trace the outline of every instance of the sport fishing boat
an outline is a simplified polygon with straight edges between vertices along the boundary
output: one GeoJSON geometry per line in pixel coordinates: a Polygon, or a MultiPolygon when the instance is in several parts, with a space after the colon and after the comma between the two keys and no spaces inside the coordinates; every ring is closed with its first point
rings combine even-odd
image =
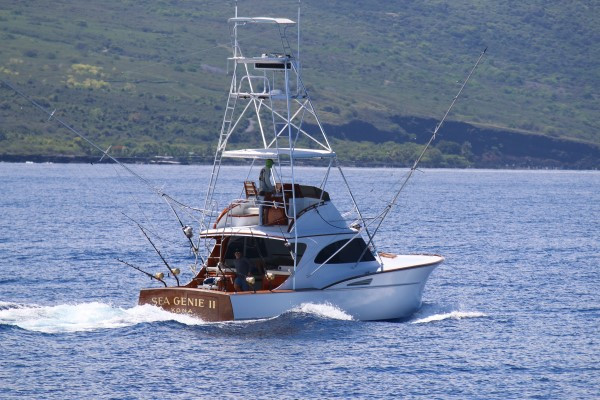
{"type": "MultiPolygon", "coordinates": [[[[383,212],[373,218],[364,218],[329,142],[301,76],[300,51],[300,30],[297,23],[287,18],[253,17],[238,17],[236,8],[235,17],[229,20],[232,38],[232,78],[202,215],[199,235],[195,236],[191,227],[181,224],[196,256],[195,277],[185,285],[179,285],[179,269],[168,267],[178,286],[167,286],[162,273],[154,275],[166,287],[141,289],[138,304],[151,304],[176,313],[185,313],[210,321],[244,320],[274,317],[305,303],[328,304],[334,306],[358,320],[388,320],[408,317],[420,307],[423,290],[429,275],[445,258],[434,254],[403,255],[376,250],[374,238],[382,222],[396,200],[400,190],[383,212]],[[228,158],[249,164],[248,178],[239,180],[240,198],[224,202],[219,186],[222,162],[228,158]],[[353,218],[339,212],[326,188],[331,173],[339,173],[348,190],[349,201],[353,206],[353,218]],[[258,29],[268,43],[265,32],[272,32],[278,47],[251,51],[248,56],[239,35],[249,29],[258,29]],[[299,47],[293,52],[286,32],[296,27],[299,47]],[[316,163],[323,168],[311,168],[309,177],[299,174],[298,163],[304,164],[316,163]],[[259,143],[255,148],[229,148],[232,143],[259,143]],[[258,183],[251,179],[262,166],[258,183]],[[313,175],[325,171],[318,180],[313,175]],[[240,140],[229,140],[237,134],[240,140]]],[[[412,174],[426,149],[427,145],[406,178],[412,174]]]]}

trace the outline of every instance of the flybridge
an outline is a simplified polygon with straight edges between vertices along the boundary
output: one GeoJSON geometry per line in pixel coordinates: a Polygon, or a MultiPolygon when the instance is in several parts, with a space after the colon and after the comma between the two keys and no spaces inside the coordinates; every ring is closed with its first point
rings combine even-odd
{"type": "MultiPolygon", "coordinates": [[[[229,92],[221,127],[217,149],[204,209],[209,210],[214,209],[214,192],[223,158],[252,159],[273,159],[278,182],[295,184],[297,180],[294,169],[294,159],[325,159],[330,161],[329,168],[336,163],[336,154],[332,149],[301,77],[300,64],[300,24],[288,18],[272,17],[238,17],[236,7],[236,16],[227,20],[231,26],[232,54],[228,59],[233,62],[233,68],[229,92]],[[254,25],[270,25],[273,29],[266,29],[265,35],[271,35],[280,46],[273,51],[265,49],[253,54],[238,41],[239,37],[254,25]],[[256,148],[230,150],[227,145],[232,137],[241,137],[240,141],[246,141],[250,138],[258,138],[260,145],[256,148]],[[297,32],[297,45],[293,50],[288,35],[290,27],[294,27],[294,37],[297,32]],[[282,163],[292,167],[289,169],[281,169],[282,163]],[[306,129],[307,124],[311,126],[310,132],[306,129]]],[[[292,219],[295,211],[291,209],[292,219]]],[[[327,184],[324,178],[322,184],[327,184]]]]}

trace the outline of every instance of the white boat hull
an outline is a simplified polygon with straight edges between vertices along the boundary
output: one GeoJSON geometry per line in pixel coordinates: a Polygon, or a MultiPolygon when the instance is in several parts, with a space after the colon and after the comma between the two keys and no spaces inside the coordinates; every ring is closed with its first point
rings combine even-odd
{"type": "Polygon", "coordinates": [[[402,266],[395,268],[384,268],[380,272],[359,276],[333,284],[323,289],[291,290],[280,290],[232,293],[206,289],[177,287],[153,289],[142,289],[139,303],[156,305],[172,312],[190,314],[210,321],[263,319],[277,316],[306,304],[327,304],[335,307],[357,320],[388,320],[408,317],[419,309],[425,284],[430,274],[444,259],[439,256],[406,256],[428,261],[418,265],[402,266]]]}
{"type": "Polygon", "coordinates": [[[235,320],[268,318],[278,315],[307,303],[332,305],[358,320],[388,320],[408,317],[419,309],[425,284],[430,274],[438,264],[423,267],[399,270],[368,275],[343,282],[325,289],[259,293],[242,293],[230,295],[235,320]],[[348,286],[355,282],[373,279],[369,286],[348,286]]]}

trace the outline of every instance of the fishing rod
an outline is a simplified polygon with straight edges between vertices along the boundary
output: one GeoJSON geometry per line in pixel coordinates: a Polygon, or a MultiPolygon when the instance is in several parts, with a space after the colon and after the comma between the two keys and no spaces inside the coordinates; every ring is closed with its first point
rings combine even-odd
{"type": "Polygon", "coordinates": [[[116,260],[126,265],[143,273],[153,279],[160,281],[166,288],[167,286],[166,282],[162,279],[163,274],[162,273],[158,273],[154,275],[145,271],[140,268],[133,265],[118,258],[116,258],[116,260]]]}
{"type": "Polygon", "coordinates": [[[487,51],[487,46],[481,53],[475,64],[467,76],[458,92],[452,101],[446,112],[440,121],[436,126],[431,137],[415,161],[409,172],[390,203],[386,206],[381,214],[376,218],[381,218],[369,239],[367,245],[358,260],[360,261],[377,233],[382,223],[387,216],[389,212],[395,204],[400,194],[404,189],[423,157],[427,150],[435,139],[444,122],[460,96],[463,90],[487,51]]]}
{"type": "Polygon", "coordinates": [[[173,276],[177,282],[177,286],[180,286],[180,282],[177,276],[179,273],[179,269],[172,269],[168,263],[162,255],[158,249],[147,234],[142,226],[138,223],[137,224],[138,226],[144,235],[150,243],[161,259],[167,268],[173,276]]]}

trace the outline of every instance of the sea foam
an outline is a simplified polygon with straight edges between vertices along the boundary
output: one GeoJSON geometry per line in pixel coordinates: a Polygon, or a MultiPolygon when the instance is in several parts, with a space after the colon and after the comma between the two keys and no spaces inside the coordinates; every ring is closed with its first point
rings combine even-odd
{"type": "Polygon", "coordinates": [[[436,314],[422,318],[412,321],[413,324],[419,324],[424,323],[435,322],[444,320],[449,319],[453,319],[458,320],[468,318],[472,318],[487,317],[486,313],[479,312],[457,311],[452,311],[452,312],[436,314]]]}
{"type": "Polygon", "coordinates": [[[335,306],[329,303],[304,303],[290,311],[294,312],[310,314],[321,317],[330,319],[343,320],[352,320],[353,318],[342,310],[335,306]]]}
{"type": "Polygon", "coordinates": [[[102,329],[110,329],[127,327],[143,323],[149,323],[163,321],[175,321],[188,325],[196,325],[205,324],[202,320],[185,315],[173,314],[153,306],[145,305],[128,308],[115,307],[109,304],[97,302],[74,304],[64,304],[52,306],[24,305],[1,302],[0,307],[0,324],[17,326],[26,330],[47,333],[61,333],[91,331],[102,329]]]}

